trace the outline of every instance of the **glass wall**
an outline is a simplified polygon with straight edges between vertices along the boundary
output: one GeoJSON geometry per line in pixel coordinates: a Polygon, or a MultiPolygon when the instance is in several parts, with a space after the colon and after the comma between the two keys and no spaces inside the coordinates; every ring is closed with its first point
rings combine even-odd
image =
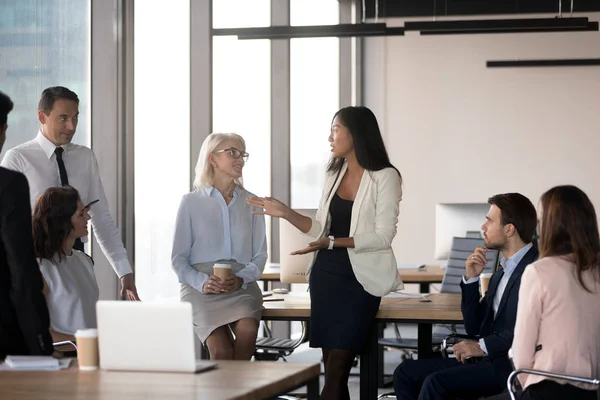
{"type": "Polygon", "coordinates": [[[14,109],[9,115],[8,123],[9,127],[2,157],[5,151],[35,137],[39,129],[39,123],[37,117],[37,106],[42,91],[49,86],[65,86],[76,92],[80,99],[80,122],[73,142],[90,145],[90,103],[89,98],[90,76],[90,0],[1,0],[0,5],[0,90],[9,95],[14,103],[14,109]]]}
{"type": "Polygon", "coordinates": [[[171,266],[171,253],[175,221],[179,203],[183,195],[189,191],[190,171],[190,0],[170,0],[167,15],[164,1],[160,0],[135,1],[134,53],[135,143],[134,161],[135,175],[135,250],[136,284],[142,300],[179,300],[179,285],[177,277],[171,266]],[[160,29],[156,28],[160,20],[160,29]]]}
{"type": "MultiPolygon", "coordinates": [[[[291,120],[290,124],[291,164],[291,207],[296,208],[317,208],[323,188],[325,168],[330,152],[328,141],[332,117],[339,107],[339,38],[303,38],[291,40],[290,71],[291,120]]],[[[337,0],[290,0],[291,25],[326,25],[339,23],[339,5],[337,0]]]]}

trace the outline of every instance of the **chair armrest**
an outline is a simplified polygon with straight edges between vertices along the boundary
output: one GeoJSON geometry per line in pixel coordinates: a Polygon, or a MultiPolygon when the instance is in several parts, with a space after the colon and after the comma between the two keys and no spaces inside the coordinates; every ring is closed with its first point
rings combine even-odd
{"type": "Polygon", "coordinates": [[[519,374],[528,374],[548,377],[553,378],[560,379],[572,382],[576,382],[590,384],[598,386],[600,385],[600,380],[598,379],[585,378],[574,376],[543,371],[539,370],[527,369],[518,369],[510,374],[507,380],[507,386],[511,399],[516,400],[515,395],[514,382],[516,378],[519,374]]]}
{"type": "Polygon", "coordinates": [[[447,336],[443,339],[442,344],[440,350],[443,358],[448,358],[450,352],[450,347],[459,342],[463,340],[469,340],[478,341],[480,337],[475,336],[460,334],[452,334],[447,336]],[[456,340],[461,338],[462,340],[456,340]]]}
{"type": "Polygon", "coordinates": [[[53,347],[56,347],[66,345],[70,345],[74,347],[77,352],[77,346],[75,343],[75,342],[68,340],[65,341],[54,342],[53,344],[53,347]]]}

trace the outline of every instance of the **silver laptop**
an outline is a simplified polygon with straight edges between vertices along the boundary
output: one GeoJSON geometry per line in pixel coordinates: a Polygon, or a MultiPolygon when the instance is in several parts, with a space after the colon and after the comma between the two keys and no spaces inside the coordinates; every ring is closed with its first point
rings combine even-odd
{"type": "MultiPolygon", "coordinates": [[[[306,272],[308,266],[314,254],[312,253],[301,255],[290,255],[291,252],[305,248],[311,242],[315,239],[303,233],[296,228],[284,219],[279,219],[280,235],[280,281],[284,283],[307,283],[306,272]]],[[[315,209],[294,209],[300,214],[314,218],[316,213],[315,209]]]]}
{"type": "Polygon", "coordinates": [[[110,370],[179,372],[199,372],[216,367],[216,362],[196,360],[195,356],[192,308],[190,303],[156,303],[121,301],[97,301],[97,310],[100,368],[110,370]]]}

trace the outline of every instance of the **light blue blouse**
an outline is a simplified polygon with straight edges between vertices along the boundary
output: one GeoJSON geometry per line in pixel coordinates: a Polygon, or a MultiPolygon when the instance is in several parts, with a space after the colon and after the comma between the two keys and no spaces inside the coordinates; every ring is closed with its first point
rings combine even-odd
{"type": "Polygon", "coordinates": [[[253,209],[246,200],[254,195],[242,188],[236,187],[231,201],[228,205],[219,191],[211,186],[207,186],[184,195],[181,201],[177,216],[172,254],[172,266],[178,277],[180,283],[189,285],[202,293],[203,284],[209,279],[209,275],[196,270],[192,265],[204,263],[214,263],[220,260],[233,260],[245,266],[235,274],[244,280],[244,289],[248,283],[259,280],[264,269],[267,258],[266,228],[264,216],[252,214],[253,209]]]}

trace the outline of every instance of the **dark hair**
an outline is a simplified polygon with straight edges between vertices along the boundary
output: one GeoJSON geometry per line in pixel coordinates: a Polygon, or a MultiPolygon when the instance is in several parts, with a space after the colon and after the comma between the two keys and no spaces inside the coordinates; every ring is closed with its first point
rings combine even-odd
{"type": "Polygon", "coordinates": [[[0,127],[2,127],[7,123],[7,119],[8,115],[12,110],[14,105],[9,96],[0,91],[0,127]]]}
{"type": "Polygon", "coordinates": [[[52,260],[57,253],[60,261],[65,255],[63,248],[63,244],[73,229],[71,219],[73,215],[77,210],[78,206],[79,195],[76,189],[68,186],[62,187],[52,187],[45,190],[36,201],[34,208],[32,224],[33,228],[33,236],[35,253],[37,258],[52,260]]]}
{"type": "Polygon", "coordinates": [[[49,115],[56,101],[61,99],[74,101],[79,105],[79,99],[76,93],[72,91],[65,87],[59,86],[47,88],[43,91],[38,105],[38,110],[42,110],[47,115],[49,115]]]}
{"type": "Polygon", "coordinates": [[[531,243],[537,226],[537,214],[534,206],[528,198],[519,193],[507,193],[503,194],[498,194],[493,196],[488,199],[488,204],[497,206],[501,212],[501,225],[513,224],[523,242],[527,243],[531,243]]]}
{"type": "MultiPolygon", "coordinates": [[[[371,171],[378,171],[390,167],[395,169],[401,179],[401,174],[391,163],[388,156],[376,118],[372,111],[366,107],[355,107],[351,106],[343,108],[336,112],[332,120],[338,117],[351,134],[358,163],[365,169],[371,171]]],[[[331,157],[327,167],[327,172],[336,172],[340,171],[344,163],[342,158],[331,157]]]]}
{"type": "Polygon", "coordinates": [[[600,239],[596,214],[594,207],[586,194],[574,185],[553,187],[541,196],[542,212],[540,243],[540,257],[559,256],[571,255],[573,261],[577,268],[577,278],[579,282],[586,291],[590,291],[586,286],[582,277],[582,272],[591,269],[596,280],[600,282],[600,264],[599,260],[600,246],[600,239]]]}

